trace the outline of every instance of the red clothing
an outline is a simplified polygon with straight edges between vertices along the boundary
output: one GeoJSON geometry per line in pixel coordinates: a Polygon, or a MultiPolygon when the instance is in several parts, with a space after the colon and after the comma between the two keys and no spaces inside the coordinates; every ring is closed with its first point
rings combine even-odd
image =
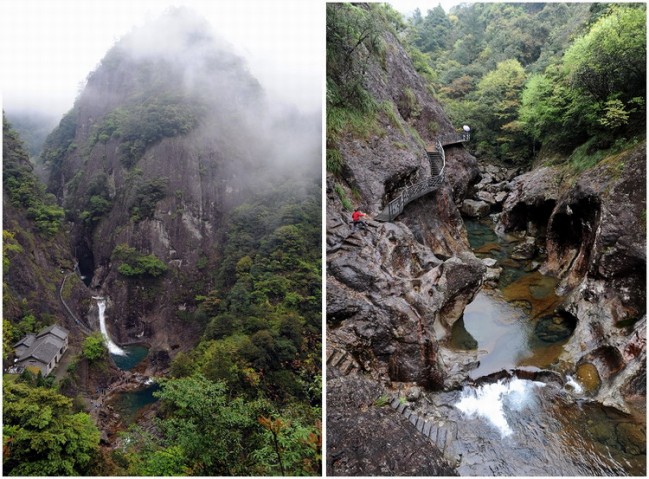
{"type": "Polygon", "coordinates": [[[354,211],[352,215],[352,220],[355,222],[359,221],[362,216],[365,216],[365,214],[358,211],[354,211]]]}

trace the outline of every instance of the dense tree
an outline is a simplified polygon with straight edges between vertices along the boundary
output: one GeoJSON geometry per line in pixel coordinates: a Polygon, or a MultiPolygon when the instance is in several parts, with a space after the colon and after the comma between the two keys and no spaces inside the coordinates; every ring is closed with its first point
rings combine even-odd
{"type": "MultiPolygon", "coordinates": [[[[421,43],[422,35],[432,34],[433,28],[425,29],[425,20],[419,13],[410,20],[406,38],[412,46],[422,48],[436,74],[428,77],[454,123],[468,122],[473,128],[472,149],[492,160],[526,162],[543,146],[566,153],[587,141],[598,148],[606,148],[613,143],[615,136],[629,137],[644,133],[646,85],[646,7],[642,4],[516,4],[478,3],[455,6],[447,17],[451,25],[446,47],[421,43]]],[[[418,61],[423,58],[419,52],[412,57],[418,61]]]]}
{"type": "Polygon", "coordinates": [[[104,341],[102,336],[100,332],[96,332],[91,335],[85,338],[82,345],[82,353],[85,358],[87,358],[90,362],[94,362],[105,357],[106,355],[106,349],[104,345],[104,341]]]}
{"type": "Polygon", "coordinates": [[[427,11],[425,18],[421,19],[421,13],[419,13],[420,18],[414,20],[416,27],[415,32],[414,43],[420,50],[434,54],[439,51],[446,48],[448,43],[452,26],[450,21],[441,5],[427,11]]]}
{"type": "Polygon", "coordinates": [[[566,52],[563,63],[567,79],[573,87],[588,93],[596,101],[606,101],[615,98],[627,103],[634,98],[646,96],[646,13],[645,9],[622,6],[613,6],[609,14],[602,17],[592,26],[587,34],[577,40],[566,52]]]}
{"type": "Polygon", "coordinates": [[[233,398],[224,382],[210,380],[200,375],[195,375],[183,378],[161,381],[161,391],[157,393],[162,402],[162,417],[158,424],[160,436],[156,437],[136,428],[131,431],[124,452],[128,465],[128,473],[135,475],[198,475],[211,476],[234,475],[293,475],[318,474],[320,470],[320,426],[317,420],[313,426],[306,427],[288,411],[288,417],[279,416],[270,402],[263,399],[245,400],[241,397],[233,398]]]}
{"type": "Polygon", "coordinates": [[[64,211],[56,204],[56,200],[52,195],[46,194],[43,186],[33,173],[33,168],[24,149],[24,145],[3,114],[3,182],[4,190],[13,206],[25,209],[28,217],[33,220],[37,231],[45,237],[51,237],[59,231],[64,217],[64,211]]]}
{"type": "Polygon", "coordinates": [[[90,471],[97,453],[100,434],[89,415],[82,413],[73,413],[71,400],[48,388],[32,387],[25,383],[5,381],[3,388],[3,417],[4,473],[9,475],[30,476],[70,476],[87,475],[90,471]]]}
{"type": "Polygon", "coordinates": [[[543,140],[545,144],[555,143],[565,148],[573,147],[590,138],[599,138],[600,145],[607,145],[613,135],[622,135],[625,130],[631,135],[644,132],[646,91],[645,85],[646,67],[645,61],[646,49],[645,8],[614,6],[596,20],[585,35],[577,39],[567,50],[563,62],[548,66],[543,75],[532,76],[526,86],[522,98],[520,117],[524,130],[537,141],[543,140]]]}

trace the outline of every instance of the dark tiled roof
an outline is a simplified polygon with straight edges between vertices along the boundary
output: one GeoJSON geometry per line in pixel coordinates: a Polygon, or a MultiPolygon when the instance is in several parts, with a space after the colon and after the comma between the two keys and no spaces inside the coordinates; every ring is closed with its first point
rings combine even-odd
{"type": "Polygon", "coordinates": [[[22,338],[19,342],[15,343],[14,348],[16,348],[21,345],[23,345],[27,347],[30,347],[33,343],[36,338],[37,337],[33,334],[27,334],[26,336],[22,338]]]}
{"type": "Polygon", "coordinates": [[[49,363],[53,359],[63,346],[63,343],[59,341],[55,341],[55,338],[46,338],[35,346],[31,352],[30,356],[36,359],[45,363],[49,363]]]}
{"type": "Polygon", "coordinates": [[[42,330],[38,333],[37,337],[41,337],[48,334],[52,334],[59,338],[63,340],[69,335],[69,332],[64,328],[56,324],[54,324],[42,330]]]}
{"type": "Polygon", "coordinates": [[[45,364],[49,364],[64,345],[68,334],[67,330],[57,325],[53,325],[39,332],[37,336],[32,335],[28,335],[15,345],[17,346],[22,343],[29,347],[20,357],[18,362],[21,362],[29,358],[33,358],[45,364]]]}

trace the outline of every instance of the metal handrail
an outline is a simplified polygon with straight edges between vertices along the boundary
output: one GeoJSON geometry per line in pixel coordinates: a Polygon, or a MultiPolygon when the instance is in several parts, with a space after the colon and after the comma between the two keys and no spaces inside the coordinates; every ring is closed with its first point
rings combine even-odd
{"type": "Polygon", "coordinates": [[[470,140],[470,133],[466,131],[463,132],[451,134],[439,137],[435,141],[433,152],[428,152],[428,156],[430,164],[430,175],[417,183],[401,190],[397,196],[386,205],[386,207],[373,219],[381,221],[391,221],[399,215],[408,203],[440,188],[444,178],[444,172],[446,164],[444,146],[470,140]],[[436,162],[435,152],[441,159],[441,169],[436,162]]]}

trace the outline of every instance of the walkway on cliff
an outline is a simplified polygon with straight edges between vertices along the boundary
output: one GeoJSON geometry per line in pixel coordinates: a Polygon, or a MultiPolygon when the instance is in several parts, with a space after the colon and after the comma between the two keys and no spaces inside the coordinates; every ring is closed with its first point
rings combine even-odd
{"type": "Polygon", "coordinates": [[[92,335],[93,331],[80,321],[67,304],[63,297],[63,291],[66,281],[68,277],[76,273],[67,273],[64,278],[59,289],[59,297],[62,304],[70,316],[80,328],[82,332],[88,335],[92,335]]]}
{"type": "Polygon", "coordinates": [[[427,150],[427,154],[430,164],[430,175],[419,182],[400,191],[374,219],[378,221],[392,221],[400,214],[408,203],[440,188],[444,178],[445,160],[445,156],[444,147],[470,140],[470,132],[464,132],[445,135],[437,138],[432,148],[427,150]]]}
{"type": "Polygon", "coordinates": [[[443,421],[427,420],[420,416],[414,413],[398,395],[394,395],[390,399],[389,405],[406,419],[422,434],[438,447],[442,453],[446,453],[448,448],[453,441],[457,439],[457,424],[453,421],[443,421]]]}

